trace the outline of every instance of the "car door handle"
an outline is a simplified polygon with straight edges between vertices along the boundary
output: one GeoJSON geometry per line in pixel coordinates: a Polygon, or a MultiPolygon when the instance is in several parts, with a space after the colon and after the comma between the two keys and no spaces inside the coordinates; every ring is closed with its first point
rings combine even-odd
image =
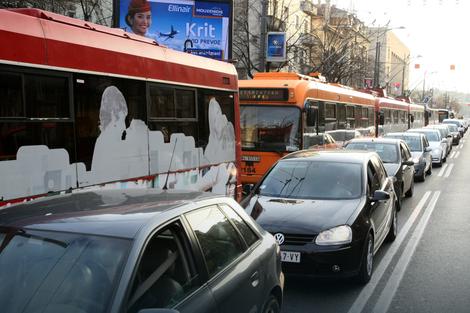
{"type": "Polygon", "coordinates": [[[257,287],[259,284],[259,274],[257,270],[256,272],[252,274],[250,278],[251,284],[253,287],[257,287]]]}

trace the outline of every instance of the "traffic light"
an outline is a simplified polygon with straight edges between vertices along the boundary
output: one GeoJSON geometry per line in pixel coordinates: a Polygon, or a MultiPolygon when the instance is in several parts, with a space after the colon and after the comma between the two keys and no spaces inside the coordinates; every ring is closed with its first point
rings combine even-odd
{"type": "Polygon", "coordinates": [[[414,67],[416,69],[420,69],[420,64],[415,64],[414,67]]]}
{"type": "Polygon", "coordinates": [[[455,70],[455,65],[453,64],[450,65],[450,70],[455,70]]]}

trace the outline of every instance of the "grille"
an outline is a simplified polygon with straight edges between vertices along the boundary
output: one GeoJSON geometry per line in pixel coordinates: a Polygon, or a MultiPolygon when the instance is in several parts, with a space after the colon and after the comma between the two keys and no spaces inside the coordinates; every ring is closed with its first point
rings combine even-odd
{"type": "Polygon", "coordinates": [[[308,243],[312,243],[316,236],[317,235],[312,235],[294,234],[283,234],[285,238],[284,243],[281,245],[304,245],[308,243]]]}

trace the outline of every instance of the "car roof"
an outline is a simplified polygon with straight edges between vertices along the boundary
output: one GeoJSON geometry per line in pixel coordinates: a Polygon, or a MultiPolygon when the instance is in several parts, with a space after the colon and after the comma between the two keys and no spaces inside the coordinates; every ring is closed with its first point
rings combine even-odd
{"type": "Polygon", "coordinates": [[[352,143],[363,142],[386,143],[389,144],[398,144],[399,142],[403,142],[403,140],[394,138],[382,138],[384,137],[376,138],[365,137],[363,138],[357,138],[350,140],[348,144],[352,143]]]}
{"type": "Polygon", "coordinates": [[[439,130],[434,128],[417,128],[415,129],[410,129],[406,132],[438,132],[440,134],[439,130]]]}
{"type": "Polygon", "coordinates": [[[102,190],[72,193],[38,199],[18,205],[14,205],[0,210],[0,226],[24,229],[59,231],[131,238],[135,237],[139,230],[151,220],[157,219],[165,212],[173,213],[170,211],[188,204],[203,200],[224,197],[208,193],[186,191],[168,191],[153,189],[126,189],[124,190],[102,190]]]}
{"type": "Polygon", "coordinates": [[[359,151],[345,150],[327,150],[323,151],[313,150],[303,150],[291,153],[281,159],[281,161],[290,161],[297,160],[301,159],[311,161],[329,161],[334,162],[357,163],[362,163],[369,159],[372,154],[376,156],[376,152],[364,151],[359,151]]]}
{"type": "Polygon", "coordinates": [[[396,132],[394,133],[388,133],[384,135],[385,137],[389,136],[393,136],[414,137],[421,137],[425,135],[421,133],[411,132],[396,132]]]}

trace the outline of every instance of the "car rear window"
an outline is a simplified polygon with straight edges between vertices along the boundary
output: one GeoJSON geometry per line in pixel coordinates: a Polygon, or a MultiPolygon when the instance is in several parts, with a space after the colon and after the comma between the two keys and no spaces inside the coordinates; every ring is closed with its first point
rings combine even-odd
{"type": "Polygon", "coordinates": [[[288,161],[279,161],[266,177],[260,186],[259,191],[260,195],[276,197],[306,199],[351,199],[360,197],[362,192],[362,184],[361,165],[353,163],[332,162],[322,161],[288,161]]]}
{"type": "Polygon", "coordinates": [[[355,150],[362,150],[373,151],[377,152],[384,163],[398,163],[398,147],[395,143],[366,142],[350,142],[346,147],[346,149],[355,150]]]}

